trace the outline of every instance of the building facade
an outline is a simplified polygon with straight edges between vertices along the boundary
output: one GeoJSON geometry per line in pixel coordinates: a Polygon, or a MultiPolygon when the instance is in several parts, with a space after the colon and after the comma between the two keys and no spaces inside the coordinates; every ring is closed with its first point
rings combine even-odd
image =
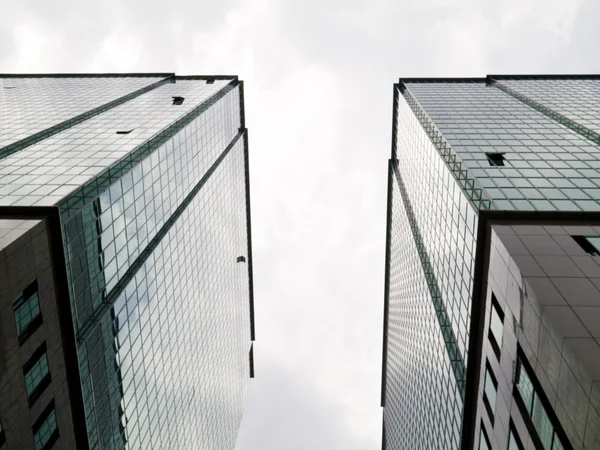
{"type": "Polygon", "coordinates": [[[600,449],[600,178],[600,76],[490,76],[477,79],[402,79],[394,87],[392,154],[389,162],[382,387],[383,425],[383,449],[600,449]]]}
{"type": "Polygon", "coordinates": [[[0,75],[0,450],[70,448],[92,449],[183,448],[233,449],[235,444],[250,379],[254,374],[253,357],[254,325],[247,129],[244,122],[243,83],[233,76],[180,76],[161,74],[56,75],[0,75]]]}

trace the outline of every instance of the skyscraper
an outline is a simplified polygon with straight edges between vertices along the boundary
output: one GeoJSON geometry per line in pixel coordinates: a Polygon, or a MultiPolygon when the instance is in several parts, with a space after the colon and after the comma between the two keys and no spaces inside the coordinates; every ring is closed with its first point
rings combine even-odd
{"type": "Polygon", "coordinates": [[[253,348],[254,332],[247,131],[245,125],[242,82],[231,76],[181,76],[158,74],[88,75],[1,75],[0,85],[0,449],[89,448],[93,449],[234,448],[249,380],[253,375],[253,348]]]}
{"type": "Polygon", "coordinates": [[[489,76],[485,78],[461,79],[402,79],[394,87],[392,154],[389,164],[382,393],[384,449],[600,449],[600,76],[489,76]]]}

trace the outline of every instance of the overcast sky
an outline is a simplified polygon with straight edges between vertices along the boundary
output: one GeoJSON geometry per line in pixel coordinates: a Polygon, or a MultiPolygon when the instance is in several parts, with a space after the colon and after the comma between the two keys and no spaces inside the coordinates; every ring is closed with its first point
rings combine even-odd
{"type": "Polygon", "coordinates": [[[309,0],[284,2],[268,0],[70,1],[4,1],[0,18],[0,72],[128,72],[163,71],[181,74],[237,74],[245,81],[246,115],[249,131],[257,340],[255,344],[256,378],[252,381],[246,411],[238,441],[237,450],[380,449],[381,419],[380,396],[387,160],[390,153],[393,83],[401,76],[484,76],[489,73],[600,73],[600,2],[579,0],[410,1],[309,0]]]}

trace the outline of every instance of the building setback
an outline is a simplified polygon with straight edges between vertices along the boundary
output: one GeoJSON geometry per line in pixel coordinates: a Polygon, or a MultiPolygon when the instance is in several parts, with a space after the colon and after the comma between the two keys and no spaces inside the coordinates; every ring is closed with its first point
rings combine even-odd
{"type": "Polygon", "coordinates": [[[35,449],[234,448],[250,377],[254,377],[253,356],[254,326],[247,131],[244,116],[243,83],[233,76],[177,76],[158,72],[154,74],[35,75],[0,75],[0,449],[35,449]]]}
{"type": "Polygon", "coordinates": [[[600,449],[600,76],[489,76],[485,78],[461,79],[402,79],[394,87],[392,154],[389,163],[382,391],[384,449],[600,449]]]}

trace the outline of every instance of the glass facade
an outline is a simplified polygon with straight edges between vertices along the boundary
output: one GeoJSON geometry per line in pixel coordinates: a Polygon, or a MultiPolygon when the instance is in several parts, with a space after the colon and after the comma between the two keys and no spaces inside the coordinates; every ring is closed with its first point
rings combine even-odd
{"type": "MultiPolygon", "coordinates": [[[[479,313],[481,299],[473,297],[486,278],[476,280],[476,271],[485,265],[489,244],[478,242],[478,235],[484,232],[487,221],[505,211],[516,214],[579,212],[592,213],[600,211],[600,146],[592,132],[597,130],[600,77],[520,79],[516,77],[489,77],[485,79],[446,80],[440,79],[406,79],[395,86],[394,126],[388,206],[386,337],[384,351],[383,400],[387,448],[476,448],[485,432],[472,408],[479,412],[484,395],[491,410],[486,422],[490,439],[485,445],[508,447],[509,427],[501,440],[494,424],[494,411],[499,393],[495,375],[502,357],[501,350],[504,344],[503,327],[513,325],[513,318],[505,325],[504,316],[494,305],[483,326],[472,319],[473,311],[479,313]],[[480,349],[491,343],[496,358],[488,364],[490,372],[469,366],[472,357],[486,365],[480,349]],[[471,336],[471,329],[485,328],[485,336],[471,336]],[[480,402],[475,407],[471,398],[477,388],[480,402]],[[478,378],[480,385],[476,388],[467,381],[478,378]],[[443,356],[434,342],[443,343],[443,356]],[[469,418],[462,417],[469,404],[469,418]],[[477,347],[475,357],[468,352],[477,347]]],[[[543,431],[546,421],[539,406],[534,418],[532,397],[529,413],[543,431]]],[[[525,380],[516,386],[526,396],[525,380]]],[[[551,445],[561,445],[555,438],[551,445]]]]}
{"type": "MultiPolygon", "coordinates": [[[[113,86],[105,92],[90,91],[87,96],[96,97],[92,106],[110,104],[64,129],[0,157],[0,205],[21,208],[48,206],[58,212],[77,355],[89,446],[93,449],[180,448],[234,448],[249,380],[252,319],[251,300],[247,152],[241,83],[232,77],[143,77],[92,78],[91,84],[113,86]]],[[[73,93],[79,93],[80,79],[67,77],[37,84],[35,90],[51,84],[58,91],[45,98],[50,106],[73,81],[73,93]]],[[[43,357],[26,373],[27,389],[35,390],[46,361],[43,357]]],[[[89,102],[59,108],[66,117],[91,106],[89,102]]],[[[39,120],[27,133],[53,125],[52,120],[39,120]]],[[[13,83],[16,92],[22,79],[2,79],[5,86],[13,83]]]]}

